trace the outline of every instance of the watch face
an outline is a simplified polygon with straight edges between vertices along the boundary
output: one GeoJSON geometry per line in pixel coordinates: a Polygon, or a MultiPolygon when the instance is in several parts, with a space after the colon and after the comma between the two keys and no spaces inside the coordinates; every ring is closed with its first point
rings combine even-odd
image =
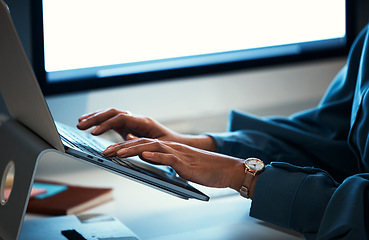
{"type": "Polygon", "coordinates": [[[248,168],[255,171],[259,171],[263,169],[264,167],[264,163],[260,160],[256,158],[247,158],[245,162],[248,168]]]}

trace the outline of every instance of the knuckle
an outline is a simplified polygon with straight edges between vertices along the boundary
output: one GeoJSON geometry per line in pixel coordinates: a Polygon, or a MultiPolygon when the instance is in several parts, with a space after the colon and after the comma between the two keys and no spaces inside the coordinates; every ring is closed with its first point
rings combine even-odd
{"type": "Polygon", "coordinates": [[[153,145],[157,150],[162,151],[165,149],[165,143],[157,139],[153,139],[151,140],[153,144],[153,145]]]}
{"type": "Polygon", "coordinates": [[[119,111],[114,108],[109,108],[106,112],[108,113],[115,114],[119,112],[119,111]]]}
{"type": "Polygon", "coordinates": [[[139,143],[143,143],[141,144],[148,143],[150,142],[150,139],[148,138],[143,138],[145,137],[141,138],[138,138],[137,141],[139,143]]]}
{"type": "Polygon", "coordinates": [[[119,119],[120,120],[126,120],[127,118],[127,114],[122,112],[120,112],[116,114],[115,118],[119,119]]]}
{"type": "Polygon", "coordinates": [[[153,143],[155,147],[160,148],[162,147],[162,143],[157,139],[153,139],[153,143]]]}
{"type": "Polygon", "coordinates": [[[143,119],[144,123],[151,126],[154,121],[154,120],[148,117],[144,117],[143,119]]]}
{"type": "Polygon", "coordinates": [[[188,148],[188,146],[186,146],[180,143],[174,142],[170,142],[171,147],[180,152],[186,151],[188,148]]]}
{"type": "Polygon", "coordinates": [[[176,168],[178,164],[178,158],[174,155],[170,154],[169,156],[168,154],[168,160],[167,158],[168,164],[169,165],[173,167],[176,168]]]}
{"type": "Polygon", "coordinates": [[[169,154],[169,160],[173,163],[177,161],[177,157],[176,156],[171,154],[170,156],[169,154]]]}
{"type": "Polygon", "coordinates": [[[122,118],[126,115],[122,113],[118,113],[115,115],[119,118],[122,118]]]}

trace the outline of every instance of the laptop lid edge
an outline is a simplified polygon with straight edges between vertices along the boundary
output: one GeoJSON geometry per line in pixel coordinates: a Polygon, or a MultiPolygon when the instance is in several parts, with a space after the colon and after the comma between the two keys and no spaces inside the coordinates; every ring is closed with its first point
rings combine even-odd
{"type": "Polygon", "coordinates": [[[0,26],[0,48],[2,55],[0,58],[0,90],[6,106],[11,116],[29,128],[51,145],[60,151],[64,152],[64,148],[58,133],[49,108],[44,98],[32,68],[29,62],[16,30],[7,6],[4,1],[0,1],[0,18],[2,23],[0,26]]]}

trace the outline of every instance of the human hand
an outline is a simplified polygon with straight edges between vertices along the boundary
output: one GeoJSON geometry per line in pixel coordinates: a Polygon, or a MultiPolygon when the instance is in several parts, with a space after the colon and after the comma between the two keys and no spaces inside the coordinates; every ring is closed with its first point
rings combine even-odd
{"type": "Polygon", "coordinates": [[[155,121],[147,117],[134,116],[128,112],[116,110],[117,109],[109,109],[88,114],[83,116],[78,119],[79,122],[77,126],[79,129],[84,130],[96,126],[91,133],[94,135],[98,135],[102,134],[111,129],[115,131],[120,134],[125,140],[128,134],[132,134],[136,136],[143,137],[154,138],[166,140],[175,140],[177,134],[155,121]]]}
{"type": "Polygon", "coordinates": [[[133,115],[128,112],[116,110],[115,108],[102,111],[96,112],[82,116],[79,120],[77,127],[82,130],[85,130],[95,126],[95,127],[91,133],[94,135],[100,135],[111,129],[115,131],[123,137],[123,139],[131,139],[135,137],[143,137],[168,141],[178,142],[199,148],[215,152],[216,148],[214,140],[208,136],[194,136],[179,134],[167,128],[151,118],[133,115]]]}
{"type": "Polygon", "coordinates": [[[128,141],[115,144],[104,151],[104,154],[110,157],[116,156],[121,157],[129,157],[139,155],[141,159],[156,164],[161,164],[170,166],[183,178],[190,181],[207,186],[220,188],[229,187],[239,191],[244,177],[244,168],[243,164],[244,160],[203,150],[175,142],[144,138],[135,138],[128,141]]]}

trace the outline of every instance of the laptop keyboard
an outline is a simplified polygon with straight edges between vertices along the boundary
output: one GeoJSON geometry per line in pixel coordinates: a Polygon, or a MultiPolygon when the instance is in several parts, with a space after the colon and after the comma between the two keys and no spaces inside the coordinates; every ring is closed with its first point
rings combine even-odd
{"type": "Polygon", "coordinates": [[[126,160],[122,159],[118,157],[106,157],[102,152],[107,148],[94,139],[94,136],[80,131],[76,129],[67,127],[57,123],[57,128],[61,138],[63,142],[75,148],[79,149],[84,152],[91,154],[95,156],[115,163],[136,170],[138,170],[133,164],[126,160]]]}
{"type": "Polygon", "coordinates": [[[97,137],[90,134],[68,126],[60,123],[56,123],[57,129],[62,140],[64,144],[68,147],[85,153],[85,154],[94,156],[100,159],[106,160],[127,168],[152,176],[156,178],[164,179],[166,181],[171,181],[182,184],[186,184],[188,182],[178,177],[175,171],[171,168],[167,166],[151,166],[146,163],[142,163],[139,159],[134,159],[114,157],[106,157],[103,153],[107,146],[105,146],[96,139],[97,137]]]}

